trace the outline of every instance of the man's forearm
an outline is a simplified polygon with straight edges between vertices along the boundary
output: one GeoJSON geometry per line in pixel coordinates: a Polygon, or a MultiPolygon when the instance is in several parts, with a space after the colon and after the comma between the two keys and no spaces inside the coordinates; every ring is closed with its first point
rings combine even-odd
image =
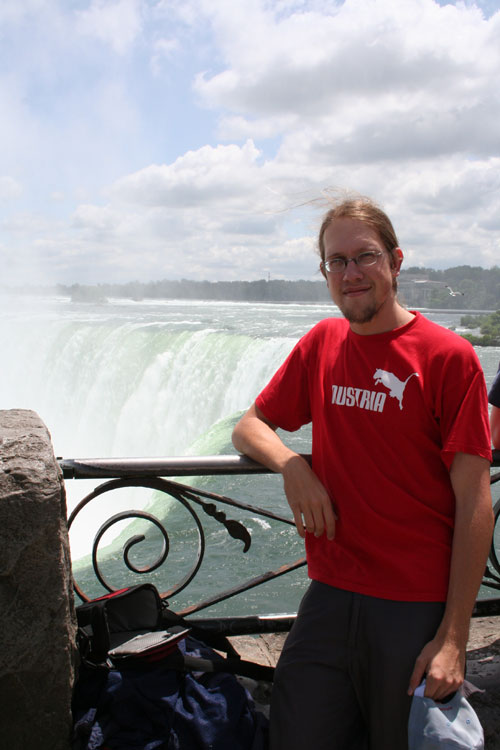
{"type": "Polygon", "coordinates": [[[232,436],[233,445],[237,450],[264,465],[275,472],[282,473],[288,460],[298,455],[284,444],[276,432],[276,427],[266,420],[254,404],[235,426],[232,436]]]}
{"type": "Polygon", "coordinates": [[[464,680],[465,654],[472,611],[484,572],[492,535],[493,519],[489,474],[489,463],[480,457],[456,454],[450,475],[456,500],[456,508],[448,594],[443,618],[434,638],[424,648],[417,659],[413,673],[410,679],[409,692],[413,692],[426,674],[426,696],[439,701],[458,688],[464,680]]]}
{"type": "MultiPolygon", "coordinates": [[[[459,474],[454,477],[452,468],[452,479],[456,496],[456,508],[449,585],[445,614],[439,632],[447,633],[456,638],[465,647],[468,636],[470,619],[477,595],[484,573],[491,542],[494,521],[493,517],[489,475],[489,466],[484,459],[485,471],[479,471],[474,485],[470,473],[468,482],[463,483],[460,474],[464,469],[459,464],[457,467],[459,474]]],[[[464,460],[459,453],[455,460],[459,462],[464,460]]],[[[466,463],[471,463],[465,458],[466,463]]]]}
{"type": "Polygon", "coordinates": [[[266,466],[273,471],[282,473],[285,493],[294,517],[294,521],[299,535],[304,537],[306,530],[320,537],[325,532],[329,539],[334,539],[336,516],[328,493],[305,459],[285,445],[275,431],[276,427],[267,420],[254,403],[233,430],[233,443],[236,449],[266,466]]]}

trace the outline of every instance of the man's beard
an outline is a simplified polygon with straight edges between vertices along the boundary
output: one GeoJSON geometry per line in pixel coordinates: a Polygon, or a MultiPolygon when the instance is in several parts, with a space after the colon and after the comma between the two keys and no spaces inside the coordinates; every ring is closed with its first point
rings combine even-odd
{"type": "MultiPolygon", "coordinates": [[[[345,319],[352,323],[363,324],[372,321],[373,319],[384,305],[386,300],[380,302],[372,301],[363,309],[359,309],[355,310],[351,309],[346,305],[344,305],[340,302],[336,302],[345,319]]],[[[397,283],[396,279],[393,279],[392,285],[393,299],[397,300],[397,283]]]]}
{"type": "Polygon", "coordinates": [[[380,309],[382,305],[377,305],[372,303],[362,310],[351,310],[339,305],[339,307],[343,315],[349,322],[353,323],[362,324],[370,322],[373,319],[380,309]]]}

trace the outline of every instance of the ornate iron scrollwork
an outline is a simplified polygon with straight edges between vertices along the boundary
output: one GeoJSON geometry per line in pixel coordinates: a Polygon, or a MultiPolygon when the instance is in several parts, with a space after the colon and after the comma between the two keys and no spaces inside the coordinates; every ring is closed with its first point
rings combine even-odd
{"type": "MultiPolygon", "coordinates": [[[[132,477],[111,480],[100,485],[85,497],[75,508],[67,520],[69,530],[79,513],[94,499],[108,492],[122,488],[133,487],[147,488],[164,493],[179,502],[191,516],[197,533],[198,541],[194,564],[178,583],[161,593],[162,598],[172,597],[186,588],[196,575],[203,561],[205,550],[205,534],[198,514],[193,506],[197,506],[207,515],[223,526],[231,537],[242,542],[244,554],[251,548],[251,535],[242,522],[228,518],[225,513],[217,507],[216,502],[247,510],[289,524],[294,524],[290,520],[256,507],[243,504],[224,496],[190,487],[158,477],[132,477]]],[[[102,524],[96,533],[92,545],[92,565],[96,578],[105,589],[110,592],[116,590],[109,582],[101,571],[98,558],[98,549],[103,536],[115,524],[125,520],[142,519],[156,526],[161,535],[162,543],[160,552],[155,560],[147,565],[137,566],[131,559],[131,550],[145,540],[144,534],[134,534],[127,539],[123,546],[123,560],[126,567],[131,571],[137,574],[151,573],[161,567],[167,560],[170,549],[170,538],[164,522],[146,510],[127,510],[113,515],[102,524]]],[[[84,601],[88,602],[89,598],[75,580],[74,585],[76,594],[84,601]]],[[[220,600],[237,593],[239,589],[221,595],[220,600]]],[[[257,584],[253,581],[245,585],[247,589],[257,584]]]]}

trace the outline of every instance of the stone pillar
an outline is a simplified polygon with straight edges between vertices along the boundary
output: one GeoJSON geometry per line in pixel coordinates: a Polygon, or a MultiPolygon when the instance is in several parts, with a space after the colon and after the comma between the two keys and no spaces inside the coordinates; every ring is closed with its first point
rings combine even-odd
{"type": "Polygon", "coordinates": [[[71,697],[74,674],[75,652],[75,622],[68,537],[66,525],[66,498],[61,472],[54,456],[48,430],[35,412],[20,410],[0,411],[0,746],[14,750],[69,750],[71,730],[71,697]]]}

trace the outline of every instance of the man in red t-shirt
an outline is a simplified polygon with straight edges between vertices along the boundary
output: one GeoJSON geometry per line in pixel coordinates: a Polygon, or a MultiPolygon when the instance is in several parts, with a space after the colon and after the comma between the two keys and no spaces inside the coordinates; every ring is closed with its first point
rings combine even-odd
{"type": "Polygon", "coordinates": [[[489,478],[490,445],[486,390],[482,369],[470,344],[455,334],[402,307],[396,296],[396,281],[403,258],[392,224],[384,212],[368,199],[358,198],[337,203],[325,216],[319,235],[320,265],[333,301],[345,317],[324,320],[303,337],[234,430],[234,447],[283,475],[285,493],[299,534],[305,538],[310,584],[276,670],[271,709],[271,750],[337,749],[406,750],[411,694],[426,676],[425,695],[440,701],[463,683],[469,622],[491,542],[493,520],[489,478]],[[312,421],[312,467],[282,442],[275,429],[295,430],[312,421]]]}

